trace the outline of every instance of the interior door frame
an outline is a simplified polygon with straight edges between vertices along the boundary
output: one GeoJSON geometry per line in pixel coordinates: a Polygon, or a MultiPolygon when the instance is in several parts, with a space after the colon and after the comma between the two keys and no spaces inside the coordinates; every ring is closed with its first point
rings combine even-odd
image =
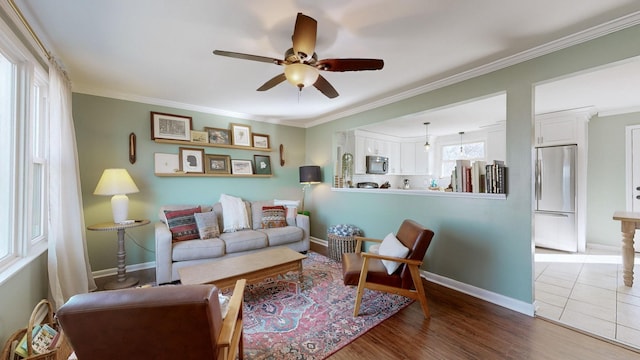
{"type": "MultiPolygon", "coordinates": [[[[635,129],[640,131],[640,125],[629,125],[625,127],[625,198],[625,205],[626,211],[633,211],[633,198],[634,194],[633,185],[633,137],[632,133],[635,129]]],[[[640,252],[640,241],[636,240],[634,244],[634,248],[635,252],[640,252]]],[[[640,231],[636,230],[635,240],[640,238],[640,231]]]]}
{"type": "Polygon", "coordinates": [[[629,125],[625,127],[625,205],[627,211],[633,211],[633,206],[632,202],[633,194],[633,144],[632,131],[638,129],[640,130],[640,125],[629,125]]]}

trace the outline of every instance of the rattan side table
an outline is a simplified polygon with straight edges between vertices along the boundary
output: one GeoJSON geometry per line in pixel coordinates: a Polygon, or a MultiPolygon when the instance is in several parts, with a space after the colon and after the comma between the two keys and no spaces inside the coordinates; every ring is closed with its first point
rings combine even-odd
{"type": "Polygon", "coordinates": [[[125,229],[146,225],[151,222],[148,220],[136,220],[133,222],[124,224],[111,222],[109,223],[103,223],[92,225],[87,227],[88,230],[97,231],[118,231],[117,274],[117,279],[113,281],[109,282],[104,285],[104,288],[109,290],[126,288],[134,286],[138,283],[138,279],[134,277],[126,277],[126,267],[125,263],[126,253],[124,241],[125,229]]]}

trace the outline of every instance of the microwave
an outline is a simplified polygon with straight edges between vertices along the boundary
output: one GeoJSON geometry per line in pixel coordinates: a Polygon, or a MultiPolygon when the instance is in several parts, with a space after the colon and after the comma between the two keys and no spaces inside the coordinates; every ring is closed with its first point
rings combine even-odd
{"type": "Polygon", "coordinates": [[[388,158],[380,156],[366,156],[366,174],[387,174],[388,170],[388,158]]]}

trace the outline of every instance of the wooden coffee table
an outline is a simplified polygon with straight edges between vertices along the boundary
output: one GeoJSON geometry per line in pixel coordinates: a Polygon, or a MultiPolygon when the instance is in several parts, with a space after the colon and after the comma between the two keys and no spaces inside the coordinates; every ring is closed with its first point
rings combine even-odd
{"type": "Polygon", "coordinates": [[[255,283],[264,280],[265,278],[272,277],[292,271],[299,271],[299,282],[301,285],[303,280],[302,269],[302,261],[307,256],[285,247],[281,247],[244,255],[241,255],[208,263],[190,266],[178,269],[180,277],[181,284],[213,284],[222,289],[233,287],[237,279],[246,279],[248,283],[255,283]]]}

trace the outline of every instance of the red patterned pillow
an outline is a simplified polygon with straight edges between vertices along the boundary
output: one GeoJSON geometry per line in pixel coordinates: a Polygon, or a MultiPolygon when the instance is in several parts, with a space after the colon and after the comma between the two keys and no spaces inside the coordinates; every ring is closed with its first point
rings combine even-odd
{"type": "Polygon", "coordinates": [[[274,228],[283,227],[287,226],[286,217],[286,211],[284,206],[262,206],[262,228],[274,228]]]}
{"type": "Polygon", "coordinates": [[[201,213],[201,207],[195,207],[197,208],[192,208],[180,210],[164,210],[167,219],[167,223],[172,234],[172,241],[175,242],[195,239],[199,239],[199,234],[197,224],[195,220],[194,213],[201,213]]]}

